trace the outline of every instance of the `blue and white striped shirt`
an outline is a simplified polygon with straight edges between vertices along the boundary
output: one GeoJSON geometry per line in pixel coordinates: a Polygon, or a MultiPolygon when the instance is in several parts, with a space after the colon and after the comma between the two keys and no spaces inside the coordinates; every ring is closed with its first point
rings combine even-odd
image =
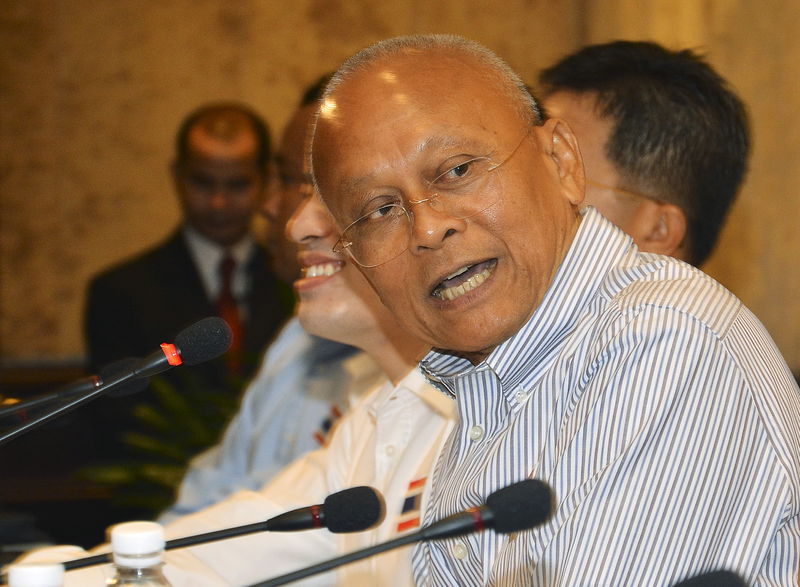
{"type": "Polygon", "coordinates": [[[800,550],[800,393],[782,357],[762,325],[731,293],[701,272],[672,258],[639,253],[629,238],[589,208],[574,241],[544,299],[530,320],[477,367],[455,356],[432,351],[420,365],[456,397],[460,420],[437,461],[425,515],[426,523],[480,503],[495,490],[530,476],[548,482],[555,492],[557,509],[548,523],[536,529],[504,537],[492,531],[419,545],[414,552],[414,576],[421,585],[667,585],[712,569],[729,569],[756,585],[797,585],[800,550]]]}

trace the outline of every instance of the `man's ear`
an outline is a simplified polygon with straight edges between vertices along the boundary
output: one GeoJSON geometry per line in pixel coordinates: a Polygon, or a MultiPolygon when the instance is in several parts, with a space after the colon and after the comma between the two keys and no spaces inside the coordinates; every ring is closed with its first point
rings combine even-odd
{"type": "Polygon", "coordinates": [[[682,210],[674,204],[652,201],[648,201],[647,211],[640,220],[647,223],[641,233],[641,241],[639,245],[642,251],[662,254],[672,256],[684,260],[688,260],[687,225],[687,220],[682,210]]]}
{"type": "Polygon", "coordinates": [[[544,126],[546,143],[545,148],[547,153],[556,166],[560,182],[565,196],[574,207],[579,207],[583,201],[585,193],[585,177],[583,163],[577,139],[571,129],[565,121],[556,118],[552,118],[547,120],[544,126]]]}

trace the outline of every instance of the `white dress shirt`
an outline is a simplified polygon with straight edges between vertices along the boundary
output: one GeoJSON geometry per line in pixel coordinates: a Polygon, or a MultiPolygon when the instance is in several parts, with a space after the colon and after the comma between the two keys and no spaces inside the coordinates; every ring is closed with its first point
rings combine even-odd
{"type": "MultiPolygon", "coordinates": [[[[258,493],[242,493],[205,511],[185,518],[166,527],[170,536],[186,535],[229,526],[250,523],[290,509],[322,502],[330,493],[358,485],[371,485],[383,494],[386,506],[386,519],[376,529],[366,532],[335,535],[323,530],[286,534],[264,533],[189,549],[191,554],[172,564],[169,555],[165,573],[174,584],[192,584],[197,572],[206,578],[215,575],[227,584],[245,584],[258,581],[392,538],[413,528],[398,532],[398,524],[408,519],[401,513],[407,496],[419,492],[408,487],[416,481],[426,478],[435,455],[450,428],[454,403],[427,384],[416,368],[396,386],[386,383],[355,406],[339,423],[328,446],[298,460],[258,493]]],[[[344,585],[411,585],[409,547],[341,568],[335,581],[344,585]]],[[[334,575],[319,576],[312,584],[332,584],[334,575]]]]}

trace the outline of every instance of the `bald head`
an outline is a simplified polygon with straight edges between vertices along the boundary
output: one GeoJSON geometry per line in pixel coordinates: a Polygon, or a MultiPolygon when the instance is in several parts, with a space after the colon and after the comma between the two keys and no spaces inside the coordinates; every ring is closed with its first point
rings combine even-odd
{"type": "MultiPolygon", "coordinates": [[[[342,92],[344,88],[352,83],[365,83],[373,89],[377,83],[395,94],[394,99],[400,101],[408,97],[393,91],[398,81],[397,75],[407,72],[418,72],[422,74],[424,87],[420,88],[423,92],[439,84],[444,91],[435,98],[441,102],[447,102],[458,87],[452,85],[453,73],[462,72],[465,82],[479,80],[496,95],[504,96],[526,125],[540,125],[543,121],[543,116],[539,105],[517,73],[495,54],[478,43],[454,35],[411,35],[384,40],[362,50],[345,61],[330,79],[323,94],[318,115],[331,124],[336,124],[341,120],[341,108],[349,101],[348,96],[355,97],[355,105],[360,108],[363,97],[356,92],[342,92]],[[443,85],[438,82],[446,78],[451,80],[443,85]]],[[[313,175],[313,142],[311,168],[313,175]]],[[[315,127],[312,142],[316,135],[315,127]]]]}
{"type": "Polygon", "coordinates": [[[452,35],[411,35],[384,40],[364,49],[345,61],[332,77],[323,96],[323,102],[351,77],[379,65],[383,62],[408,58],[419,68],[419,55],[425,55],[426,59],[449,58],[457,63],[468,64],[477,71],[482,69],[488,83],[492,85],[495,91],[502,91],[530,124],[541,124],[542,115],[539,106],[520,77],[503,60],[483,46],[467,39],[452,35]]]}
{"type": "Polygon", "coordinates": [[[358,264],[383,301],[413,334],[439,348],[481,353],[511,333],[531,314],[563,255],[577,223],[577,205],[582,197],[582,168],[574,139],[566,127],[555,121],[543,122],[535,101],[517,75],[502,60],[480,45],[455,37],[434,35],[393,39],[368,48],[347,61],[333,77],[322,100],[313,135],[312,150],[313,174],[318,190],[344,236],[342,246],[358,264]],[[467,303],[467,296],[474,301],[477,290],[483,292],[480,303],[467,303]],[[527,292],[525,296],[508,296],[509,291],[527,292]]]}
{"type": "Polygon", "coordinates": [[[175,141],[176,161],[181,162],[190,158],[195,147],[193,139],[203,137],[233,151],[246,149],[261,173],[265,172],[271,155],[270,135],[266,123],[253,111],[245,105],[233,102],[220,102],[203,105],[187,115],[178,128],[175,141]]]}

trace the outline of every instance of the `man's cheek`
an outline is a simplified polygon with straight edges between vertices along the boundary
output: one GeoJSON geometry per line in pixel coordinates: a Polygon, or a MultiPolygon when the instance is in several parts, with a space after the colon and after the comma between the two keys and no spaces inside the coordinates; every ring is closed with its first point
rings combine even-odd
{"type": "Polygon", "coordinates": [[[402,304],[402,300],[407,289],[402,284],[406,283],[405,279],[397,275],[386,274],[385,272],[377,272],[377,274],[374,269],[365,271],[365,274],[370,284],[376,292],[384,305],[394,312],[399,311],[402,304]]]}

